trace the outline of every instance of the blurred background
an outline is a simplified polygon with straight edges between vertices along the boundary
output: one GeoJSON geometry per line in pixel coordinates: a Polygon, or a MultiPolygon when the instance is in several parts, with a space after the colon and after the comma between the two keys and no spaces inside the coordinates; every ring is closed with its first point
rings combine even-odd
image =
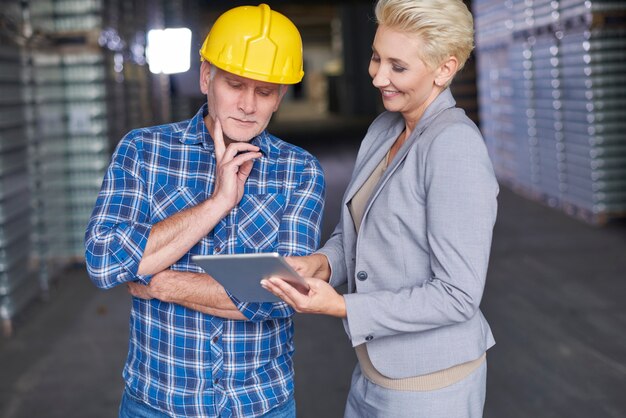
{"type": "MultiPolygon", "coordinates": [[[[490,352],[486,417],[625,417],[626,407],[626,161],[626,1],[536,0],[475,0],[468,3],[475,16],[476,50],[451,87],[458,104],[481,128],[501,186],[491,262],[482,307],[498,343],[490,352]]],[[[121,374],[127,348],[130,298],[122,288],[99,292],[89,281],[84,268],[83,234],[113,148],[128,130],[190,118],[205,100],[198,89],[199,49],[215,18],[226,9],[250,2],[194,0],[0,0],[0,321],[0,417],[115,417],[123,386],[121,374]]],[[[291,88],[268,129],[274,134],[307,149],[321,160],[328,184],[323,234],[327,239],[338,220],[341,197],[349,179],[360,140],[382,106],[367,72],[374,32],[373,1],[267,1],[272,8],[290,17],[302,32],[305,58],[305,79],[291,88]]],[[[296,316],[296,395],[299,417],[341,417],[355,358],[339,319],[296,316]]]]}

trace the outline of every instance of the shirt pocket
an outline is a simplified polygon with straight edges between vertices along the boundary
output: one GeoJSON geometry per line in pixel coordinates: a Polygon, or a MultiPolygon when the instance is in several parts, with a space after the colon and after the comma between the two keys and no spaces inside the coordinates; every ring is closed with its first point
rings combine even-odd
{"type": "Polygon", "coordinates": [[[206,199],[205,192],[203,189],[199,189],[168,184],[157,185],[151,201],[151,219],[154,224],[161,221],[183,210],[197,205],[206,199]]]}
{"type": "Polygon", "coordinates": [[[285,196],[281,194],[248,194],[243,197],[239,205],[237,222],[238,238],[242,246],[251,248],[257,251],[268,250],[276,247],[278,238],[279,229],[283,214],[285,205],[285,196]]]}

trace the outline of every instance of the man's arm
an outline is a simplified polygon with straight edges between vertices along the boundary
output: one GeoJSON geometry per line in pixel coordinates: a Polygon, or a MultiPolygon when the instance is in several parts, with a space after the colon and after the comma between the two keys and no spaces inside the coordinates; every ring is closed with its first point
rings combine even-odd
{"type": "Polygon", "coordinates": [[[216,153],[216,181],[213,194],[209,200],[174,215],[152,226],[150,215],[150,202],[143,174],[141,131],[133,131],[120,141],[104,179],[85,237],[87,269],[93,282],[100,288],[109,288],[125,282],[138,281],[145,284],[150,283],[151,275],[166,269],[178,260],[219,222],[241,198],[245,181],[252,167],[253,159],[259,158],[258,148],[247,143],[233,144],[226,150],[219,125],[216,124],[214,137],[216,153]],[[253,151],[238,155],[242,150],[253,151]]]}
{"type": "MultiPolygon", "coordinates": [[[[154,276],[148,286],[132,285],[131,294],[146,299],[155,298],[176,303],[195,310],[224,318],[237,319],[246,319],[252,321],[262,321],[272,318],[284,318],[293,315],[293,310],[284,303],[248,303],[232,300],[221,285],[206,274],[187,273],[170,271],[165,271],[154,276]]],[[[312,158],[302,171],[300,184],[291,194],[290,202],[285,209],[279,226],[277,251],[284,255],[304,255],[312,253],[319,245],[320,237],[325,188],[323,172],[318,162],[312,158]]]]}
{"type": "Polygon", "coordinates": [[[245,183],[253,167],[253,160],[260,157],[259,148],[251,144],[242,142],[232,143],[226,148],[224,142],[220,122],[215,120],[213,136],[215,148],[216,166],[216,179],[213,193],[210,198],[196,206],[180,212],[154,225],[150,234],[137,272],[142,275],[158,273],[168,268],[189,251],[199,240],[205,236],[238,204],[242,197],[245,183]]]}
{"type": "Polygon", "coordinates": [[[175,214],[152,226],[138,270],[138,274],[143,275],[156,274],[168,268],[189,251],[197,242],[208,234],[230,210],[217,199],[212,197],[194,207],[189,208],[175,214]]]}
{"type": "Polygon", "coordinates": [[[165,302],[175,303],[203,313],[228,319],[245,320],[245,316],[241,313],[220,284],[207,274],[166,270],[154,275],[148,285],[133,283],[128,284],[129,290],[132,295],[143,299],[151,299],[155,298],[165,302]]]}
{"type": "MultiPolygon", "coordinates": [[[[230,319],[245,319],[253,321],[261,321],[273,318],[282,318],[292,316],[293,310],[284,303],[244,303],[232,299],[221,285],[205,274],[181,272],[167,270],[155,275],[147,286],[139,284],[130,284],[129,289],[134,296],[146,299],[156,298],[163,301],[176,303],[201,312],[230,319]]],[[[321,220],[324,202],[324,183],[323,172],[316,160],[311,160],[306,166],[301,176],[301,182],[292,193],[290,201],[283,214],[279,228],[279,240],[277,251],[284,255],[305,255],[314,251],[319,244],[321,232],[321,220]]]]}
{"type": "Polygon", "coordinates": [[[91,279],[97,287],[107,289],[123,283],[138,280],[145,282],[150,278],[137,275],[138,267],[152,227],[150,220],[150,205],[146,184],[143,177],[142,131],[132,131],[120,141],[112,157],[112,161],[105,174],[101,189],[87,227],[85,238],[85,256],[87,269],[91,279]]]}

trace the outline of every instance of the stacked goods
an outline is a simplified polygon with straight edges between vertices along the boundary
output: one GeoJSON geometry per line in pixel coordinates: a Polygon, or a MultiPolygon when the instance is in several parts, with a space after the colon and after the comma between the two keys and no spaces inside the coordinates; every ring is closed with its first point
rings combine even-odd
{"type": "Polygon", "coordinates": [[[626,105],[626,41],[626,2],[622,1],[528,0],[497,3],[493,1],[477,0],[474,4],[477,34],[477,55],[479,71],[479,98],[482,127],[499,180],[526,195],[594,223],[604,223],[611,219],[626,216],[626,138],[620,112],[626,105]]]}
{"type": "MultiPolygon", "coordinates": [[[[0,32],[0,316],[5,334],[10,334],[12,325],[12,319],[25,304],[38,294],[39,288],[36,274],[32,271],[29,261],[31,247],[30,236],[31,231],[30,220],[30,189],[28,167],[28,145],[26,131],[26,100],[20,70],[24,58],[23,49],[18,42],[19,32],[0,32]]],[[[17,1],[3,4],[3,21],[14,24],[19,18],[17,1]]],[[[11,26],[3,24],[4,29],[11,26]]]]}

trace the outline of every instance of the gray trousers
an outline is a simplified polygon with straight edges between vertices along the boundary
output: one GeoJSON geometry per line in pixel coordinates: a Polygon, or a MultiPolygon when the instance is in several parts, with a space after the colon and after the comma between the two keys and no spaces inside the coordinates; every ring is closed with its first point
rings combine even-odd
{"type": "Polygon", "coordinates": [[[486,375],[487,369],[486,361],[463,380],[442,389],[430,391],[402,391],[386,389],[371,382],[364,377],[358,364],[354,370],[345,411],[344,418],[482,418],[486,392],[486,375]]]}

